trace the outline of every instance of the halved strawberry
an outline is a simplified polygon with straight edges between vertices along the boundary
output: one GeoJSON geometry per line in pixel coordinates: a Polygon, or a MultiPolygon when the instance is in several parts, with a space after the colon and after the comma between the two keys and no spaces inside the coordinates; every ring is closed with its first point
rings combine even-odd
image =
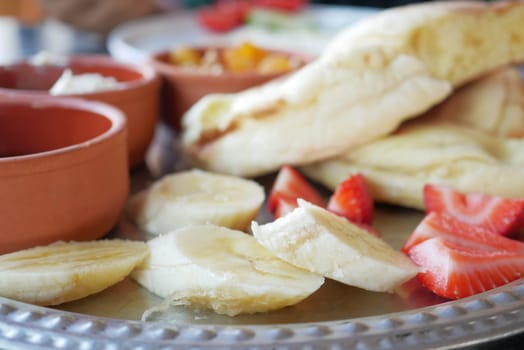
{"type": "Polygon", "coordinates": [[[502,235],[509,235],[518,231],[521,227],[524,220],[524,199],[513,199],[477,193],[465,194],[448,187],[427,184],[424,188],[424,201],[426,212],[435,211],[441,213],[445,212],[459,220],[469,224],[482,227],[502,235]]]}
{"type": "Polygon", "coordinates": [[[436,294],[444,298],[455,299],[471,296],[503,285],[524,276],[524,254],[503,250],[492,250],[471,248],[447,241],[442,238],[436,237],[427,240],[411,248],[408,255],[414,263],[423,268],[416,278],[427,288],[436,294]]]}
{"type": "Polygon", "coordinates": [[[415,246],[426,240],[436,237],[439,237],[447,241],[467,247],[476,249],[501,250],[524,254],[524,243],[504,237],[482,227],[468,224],[458,220],[446,213],[430,212],[418,225],[403,246],[402,251],[407,253],[415,246]]]}
{"type": "Polygon", "coordinates": [[[336,214],[346,218],[353,223],[372,225],[374,206],[373,198],[363,175],[358,173],[350,176],[339,184],[330,198],[328,202],[327,209],[336,214]]]}
{"type": "Polygon", "coordinates": [[[267,204],[267,208],[275,217],[279,217],[285,210],[278,209],[279,206],[286,205],[286,211],[291,210],[298,206],[296,199],[301,198],[309,202],[322,207],[325,207],[325,202],[322,196],[297,170],[290,166],[284,165],[279,171],[271,189],[267,204]]]}

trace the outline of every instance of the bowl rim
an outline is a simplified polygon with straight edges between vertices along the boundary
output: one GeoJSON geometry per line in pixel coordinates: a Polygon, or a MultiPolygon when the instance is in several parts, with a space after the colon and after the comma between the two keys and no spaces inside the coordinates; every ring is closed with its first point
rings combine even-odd
{"type": "MultiPolygon", "coordinates": [[[[66,64],[32,65],[28,57],[10,64],[2,65],[1,68],[6,69],[16,69],[16,67],[27,66],[33,65],[36,69],[40,69],[44,70],[51,67],[56,68],[56,67],[65,69],[69,67],[69,64],[75,64],[81,67],[93,67],[95,73],[97,67],[113,67],[137,73],[141,76],[137,79],[123,81],[113,88],[105,90],[85,93],[66,94],[58,96],[59,97],[95,98],[101,95],[111,95],[118,94],[124,91],[131,91],[140,89],[151,84],[160,84],[160,79],[155,69],[148,65],[140,65],[119,61],[106,54],[77,54],[67,57],[66,64]]],[[[13,95],[18,96],[24,95],[51,96],[56,97],[49,94],[48,90],[12,89],[14,88],[0,87],[0,96],[9,96],[13,95]]]]}
{"type": "MultiPolygon", "coordinates": [[[[295,68],[289,71],[285,71],[265,73],[251,71],[243,72],[233,72],[225,71],[218,74],[214,74],[204,70],[192,69],[187,67],[183,67],[168,63],[159,58],[166,55],[174,48],[157,51],[152,53],[148,57],[147,62],[159,73],[165,75],[170,75],[175,74],[181,77],[198,77],[207,79],[212,77],[226,79],[267,78],[273,78],[288,74],[293,71],[301,68],[314,60],[315,58],[304,53],[299,53],[273,49],[269,48],[263,48],[270,52],[280,53],[290,57],[295,57],[300,58],[302,62],[295,68]]],[[[189,45],[190,47],[198,50],[207,49],[223,49],[229,47],[225,45],[189,45]]]]}
{"type": "MultiPolygon", "coordinates": [[[[125,133],[127,128],[127,121],[122,111],[106,103],[71,97],[42,97],[37,100],[28,96],[9,96],[5,97],[0,97],[0,109],[4,106],[21,106],[34,109],[43,109],[53,107],[60,107],[72,110],[80,110],[99,115],[112,123],[109,128],[101,133],[87,140],[66,146],[46,151],[8,157],[0,157],[0,165],[15,164],[30,161],[44,161],[44,164],[52,158],[69,155],[68,154],[92,148],[94,145],[101,144],[120,133],[125,133]]],[[[53,168],[52,164],[47,163],[47,168],[53,168]]],[[[74,160],[71,165],[75,164],[81,160],[74,160]]]]}

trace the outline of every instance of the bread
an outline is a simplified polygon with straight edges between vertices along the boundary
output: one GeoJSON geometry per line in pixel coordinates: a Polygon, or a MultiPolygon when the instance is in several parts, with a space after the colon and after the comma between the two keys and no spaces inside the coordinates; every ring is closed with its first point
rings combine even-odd
{"type": "Polygon", "coordinates": [[[326,56],[340,57],[347,53],[343,46],[350,43],[354,46],[386,46],[394,50],[397,55],[403,54],[415,57],[425,64],[433,77],[448,81],[455,87],[473,79],[498,66],[504,61],[522,61],[522,51],[524,44],[524,34],[522,27],[524,16],[524,1],[496,1],[489,3],[482,1],[447,1],[422,3],[401,7],[388,11],[384,11],[373,17],[341,32],[326,48],[326,56]]]}
{"type": "Polygon", "coordinates": [[[519,70],[514,67],[504,67],[472,82],[454,92],[447,100],[428,112],[425,118],[447,120],[471,126],[489,133],[505,137],[524,137],[524,84],[519,70]]]}
{"type": "Polygon", "coordinates": [[[426,183],[445,185],[466,193],[472,192],[483,193],[513,198],[524,198],[524,139],[516,139],[500,138],[473,128],[444,121],[434,121],[423,123],[415,123],[402,127],[398,133],[366,145],[337,158],[307,166],[301,169],[309,176],[333,189],[350,174],[358,172],[363,174],[368,182],[374,198],[378,201],[412,208],[423,209],[423,187],[426,183]]]}
{"type": "Polygon", "coordinates": [[[286,77],[236,94],[215,94],[206,96],[194,105],[183,117],[182,141],[185,152],[194,165],[215,171],[244,176],[256,176],[276,170],[283,164],[300,165],[332,157],[389,134],[404,121],[424,112],[447,97],[456,87],[502,65],[524,59],[524,1],[489,4],[480,2],[442,2],[405,6],[384,11],[342,31],[335,37],[318,59],[286,77]]]}
{"type": "Polygon", "coordinates": [[[524,183],[521,179],[524,174],[524,139],[518,136],[524,135],[524,84],[517,69],[506,67],[464,86],[445,101],[419,118],[408,121],[393,134],[331,159],[305,166],[301,169],[311,178],[334,190],[340,182],[353,173],[362,172],[369,181],[374,198],[379,201],[414,208],[423,209],[422,187],[427,183],[447,185],[463,192],[487,192],[494,195],[510,197],[524,197],[524,183]]]}

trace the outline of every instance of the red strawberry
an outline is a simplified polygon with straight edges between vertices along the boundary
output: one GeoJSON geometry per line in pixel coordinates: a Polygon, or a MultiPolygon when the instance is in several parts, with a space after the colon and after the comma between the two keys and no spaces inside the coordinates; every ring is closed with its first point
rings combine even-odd
{"type": "Polygon", "coordinates": [[[419,308],[433,305],[441,303],[446,301],[446,299],[436,295],[427,288],[420,283],[417,278],[413,278],[399,286],[395,291],[396,293],[401,299],[404,304],[412,308],[419,308]]]}
{"type": "Polygon", "coordinates": [[[492,289],[518,279],[524,275],[524,254],[503,250],[491,250],[470,248],[438,238],[429,239],[409,249],[409,256],[413,262],[424,269],[417,276],[418,280],[427,288],[436,294],[444,298],[455,299],[466,297],[492,289]]]}
{"type": "Polygon", "coordinates": [[[335,191],[328,201],[327,209],[336,214],[346,218],[353,223],[357,223],[371,225],[373,217],[374,205],[373,198],[368,187],[365,179],[362,174],[355,174],[350,176],[339,184],[335,191]]]}
{"type": "Polygon", "coordinates": [[[424,188],[424,202],[427,212],[435,211],[440,213],[444,212],[468,224],[482,227],[502,235],[508,235],[514,233],[520,229],[524,218],[524,199],[513,199],[476,193],[464,194],[447,187],[431,185],[427,184],[424,188]]]}
{"type": "Polygon", "coordinates": [[[502,250],[511,252],[524,254],[524,243],[495,234],[491,231],[479,226],[473,226],[460,221],[445,213],[430,212],[415,229],[406,242],[402,249],[406,254],[416,245],[428,239],[439,237],[447,241],[467,247],[476,249],[497,250],[502,250]]]}
{"type": "Polygon", "coordinates": [[[229,0],[225,1],[218,1],[211,5],[203,7],[197,10],[196,17],[199,24],[211,31],[220,33],[232,30],[242,25],[245,21],[251,10],[251,5],[249,2],[240,0],[229,0]]]}
{"type": "Polygon", "coordinates": [[[285,165],[281,168],[272,186],[268,200],[267,208],[275,217],[279,217],[280,213],[285,211],[281,209],[277,210],[278,205],[283,206],[282,202],[285,202],[286,210],[292,210],[293,208],[298,206],[296,199],[301,198],[318,206],[325,207],[325,202],[321,195],[312,186],[299,172],[290,166],[285,165]]]}
{"type": "Polygon", "coordinates": [[[297,201],[296,199],[292,199],[282,196],[278,196],[275,200],[275,204],[273,216],[276,218],[284,216],[294,210],[297,206],[297,201]]]}

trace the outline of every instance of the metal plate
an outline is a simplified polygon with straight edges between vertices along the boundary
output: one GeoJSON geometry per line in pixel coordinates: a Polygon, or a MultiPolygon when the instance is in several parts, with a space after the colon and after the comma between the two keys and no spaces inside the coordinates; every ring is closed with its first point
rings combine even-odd
{"type": "MultiPolygon", "coordinates": [[[[250,348],[257,349],[387,349],[441,349],[476,344],[521,332],[524,328],[524,279],[482,294],[456,301],[445,301],[428,292],[415,282],[409,283],[393,294],[367,292],[329,280],[318,291],[298,305],[267,313],[230,317],[180,308],[159,316],[157,320],[150,322],[139,322],[142,311],[161,301],[131,280],[127,279],[101,293],[54,308],[44,308],[0,298],[0,349],[137,349],[219,348],[230,349],[250,348]]],[[[163,127],[159,127],[156,139],[148,155],[149,172],[146,168],[132,172],[133,192],[141,189],[162,174],[184,166],[174,161],[171,134],[163,127]]],[[[422,217],[422,213],[395,207],[377,206],[376,226],[382,233],[384,239],[398,249],[422,217]]],[[[124,218],[110,235],[135,239],[148,239],[124,218]]],[[[267,186],[271,183],[272,176],[258,179],[267,186]]],[[[267,220],[264,212],[257,220],[267,220]]]]}
{"type": "Polygon", "coordinates": [[[173,325],[157,322],[146,323],[88,316],[32,306],[0,298],[0,348],[12,349],[17,348],[36,349],[40,347],[60,349],[125,349],[136,348],[145,349],[210,348],[302,349],[306,348],[341,349],[395,349],[448,348],[460,345],[469,345],[513,334],[524,328],[524,286],[520,281],[476,297],[416,310],[372,317],[323,322],[269,325],[173,325]]]}

